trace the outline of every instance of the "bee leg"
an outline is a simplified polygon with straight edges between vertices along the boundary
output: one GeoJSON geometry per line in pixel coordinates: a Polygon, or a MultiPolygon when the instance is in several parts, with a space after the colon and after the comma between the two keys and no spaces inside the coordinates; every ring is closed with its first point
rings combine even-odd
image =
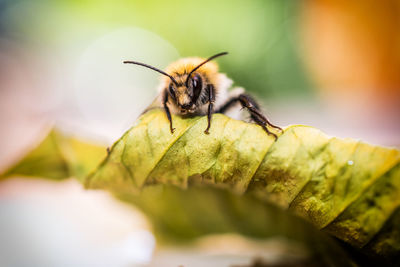
{"type": "Polygon", "coordinates": [[[168,93],[165,93],[163,99],[163,106],[168,119],[170,124],[170,130],[171,134],[173,134],[175,129],[176,128],[173,128],[172,120],[170,111],[168,105],[167,107],[168,97],[168,93]]]}
{"type": "Polygon", "coordinates": [[[279,129],[280,131],[284,131],[279,127],[274,125],[268,121],[268,120],[261,112],[258,105],[255,100],[254,100],[249,96],[245,94],[242,94],[237,97],[235,97],[231,99],[220,108],[217,112],[218,113],[223,113],[225,112],[231,107],[238,102],[240,103],[242,107],[247,109],[250,113],[251,119],[254,121],[264,129],[267,133],[267,134],[272,135],[277,139],[277,135],[269,131],[266,125],[279,129]]]}
{"type": "Polygon", "coordinates": [[[271,127],[278,129],[282,132],[283,132],[282,128],[274,125],[261,113],[259,106],[255,100],[251,97],[249,95],[241,94],[243,95],[239,95],[239,99],[243,99],[241,100],[240,100],[243,107],[246,107],[251,113],[251,118],[256,121],[254,114],[265,124],[269,125],[271,127]],[[252,107],[243,106],[242,101],[245,102],[247,101],[252,107]]]}
{"type": "Polygon", "coordinates": [[[209,97],[208,101],[209,103],[207,117],[208,121],[208,125],[205,131],[204,132],[205,134],[209,134],[209,130],[211,125],[211,121],[213,110],[213,108],[215,100],[215,96],[214,87],[211,85],[209,85],[208,90],[208,97],[209,97]]]}
{"type": "Polygon", "coordinates": [[[221,113],[223,114],[230,108],[238,102],[239,102],[239,101],[238,97],[233,97],[235,98],[232,98],[219,108],[216,112],[217,113],[221,113]]]}
{"type": "Polygon", "coordinates": [[[251,113],[251,112],[250,110],[252,120],[254,121],[263,128],[264,131],[268,133],[266,134],[273,135],[276,141],[277,139],[278,138],[276,134],[269,131],[267,127],[264,125],[268,124],[266,122],[261,119],[263,118],[261,118],[256,115],[251,113]]]}

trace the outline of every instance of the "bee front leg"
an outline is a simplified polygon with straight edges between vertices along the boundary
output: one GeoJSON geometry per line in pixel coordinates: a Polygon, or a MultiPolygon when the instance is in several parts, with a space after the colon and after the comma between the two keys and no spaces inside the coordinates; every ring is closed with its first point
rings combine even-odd
{"type": "Polygon", "coordinates": [[[168,93],[165,93],[163,97],[163,106],[168,119],[170,124],[170,130],[171,134],[173,134],[175,129],[176,128],[173,128],[172,120],[171,115],[169,108],[167,104],[168,100],[168,93]]]}
{"type": "Polygon", "coordinates": [[[215,96],[214,87],[211,85],[209,85],[208,88],[208,98],[209,96],[208,103],[209,103],[208,108],[207,118],[208,120],[208,125],[205,131],[204,132],[205,134],[209,134],[209,130],[211,125],[211,120],[213,111],[213,107],[215,102],[215,96]]]}

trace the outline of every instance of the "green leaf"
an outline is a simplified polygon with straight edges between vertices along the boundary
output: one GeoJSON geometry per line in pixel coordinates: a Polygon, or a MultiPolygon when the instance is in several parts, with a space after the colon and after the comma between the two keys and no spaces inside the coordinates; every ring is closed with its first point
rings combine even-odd
{"type": "MultiPolygon", "coordinates": [[[[317,129],[301,125],[288,127],[276,142],[257,125],[231,119],[221,114],[214,114],[210,135],[203,134],[207,122],[206,118],[183,119],[177,116],[172,119],[178,132],[171,135],[165,115],[159,110],[146,113],[136,125],[115,143],[109,156],[98,169],[87,180],[86,187],[108,189],[121,196],[133,195],[143,189],[157,185],[173,185],[188,190],[195,184],[228,189],[236,194],[253,195],[265,202],[272,202],[307,219],[318,228],[358,248],[366,247],[378,233],[400,205],[400,174],[399,169],[400,151],[396,149],[374,146],[350,139],[341,139],[327,136],[317,129]]],[[[387,245],[385,251],[399,251],[398,247],[387,245]]],[[[150,208],[142,202],[136,201],[141,203],[145,212],[150,208]]],[[[176,212],[181,208],[171,204],[171,208],[176,212]]],[[[255,237],[263,232],[255,230],[255,237]]],[[[180,232],[185,227],[181,226],[175,232],[180,232]]],[[[154,220],[159,220],[160,216],[154,216],[154,220]]],[[[244,228],[238,232],[247,233],[244,228]]],[[[220,225],[212,229],[217,230],[220,225]]]]}
{"type": "Polygon", "coordinates": [[[40,177],[59,180],[74,176],[80,180],[84,179],[90,172],[94,170],[106,155],[106,149],[102,146],[82,141],[78,139],[66,136],[57,131],[53,130],[42,141],[19,162],[4,173],[0,175],[0,180],[11,176],[40,177]]]}
{"type": "Polygon", "coordinates": [[[318,266],[354,266],[348,256],[336,242],[305,221],[271,204],[260,200],[250,194],[236,194],[231,191],[202,184],[198,184],[199,181],[190,181],[190,185],[186,189],[171,185],[159,184],[144,187],[139,194],[126,193],[116,194],[118,198],[135,205],[145,212],[152,222],[159,241],[164,242],[186,242],[207,234],[226,233],[239,233],[253,238],[262,239],[274,238],[278,237],[290,240],[302,247],[309,258],[316,262],[318,266]]]}
{"type": "Polygon", "coordinates": [[[84,176],[104,157],[105,149],[85,144],[74,139],[62,137],[53,131],[43,143],[8,173],[51,177],[59,179],[75,175],[90,189],[104,189],[112,192],[121,199],[137,205],[151,218],[158,233],[167,238],[185,240],[211,233],[235,232],[261,238],[281,233],[312,245],[315,240],[308,227],[288,213],[300,215],[319,229],[367,253],[384,256],[392,262],[398,263],[400,250],[399,214],[400,206],[400,150],[376,146],[349,139],[341,139],[327,136],[317,129],[300,125],[287,127],[276,141],[257,125],[231,119],[221,114],[214,114],[209,135],[203,134],[208,122],[206,117],[184,118],[173,116],[175,133],[171,135],[167,118],[162,110],[152,110],[141,116],[136,125],[129,130],[114,144],[106,158],[88,177],[84,176]],[[292,212],[280,212],[283,208],[292,212]]]}

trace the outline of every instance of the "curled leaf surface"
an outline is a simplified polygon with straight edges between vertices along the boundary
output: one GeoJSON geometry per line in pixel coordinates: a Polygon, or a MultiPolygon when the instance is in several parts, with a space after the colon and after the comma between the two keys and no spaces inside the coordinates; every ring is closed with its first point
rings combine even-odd
{"type": "MultiPolygon", "coordinates": [[[[152,110],[141,116],[136,125],[129,130],[114,144],[106,158],[90,175],[86,175],[104,155],[105,148],[91,148],[92,155],[83,151],[84,143],[76,141],[66,141],[59,137],[55,138],[53,133],[35,150],[7,174],[20,174],[50,177],[58,179],[75,175],[90,189],[108,189],[120,198],[135,204],[148,214],[160,232],[168,233],[169,237],[192,238],[203,234],[221,232],[236,232],[257,237],[265,237],[268,233],[268,227],[279,228],[279,222],[272,219],[271,213],[264,210],[272,203],[305,218],[318,228],[362,250],[386,256],[397,263],[400,259],[396,258],[400,251],[399,222],[400,198],[400,153],[398,149],[375,146],[351,139],[340,139],[328,136],[317,129],[300,125],[287,127],[277,140],[267,134],[257,125],[231,119],[221,114],[214,114],[209,136],[203,133],[208,123],[206,117],[184,118],[173,116],[175,132],[171,135],[167,118],[161,110],[152,110]]],[[[286,230],[293,227],[287,224],[286,230]]]]}
{"type": "Polygon", "coordinates": [[[83,141],[76,138],[70,137],[63,134],[56,130],[51,130],[43,140],[39,140],[38,145],[26,155],[16,164],[0,175],[0,180],[14,176],[35,177],[39,177],[57,180],[61,180],[70,177],[74,177],[82,181],[86,178],[89,173],[95,169],[106,155],[106,149],[102,146],[83,141]]]}
{"type": "Polygon", "coordinates": [[[114,146],[109,157],[104,161],[102,166],[87,180],[87,188],[113,188],[114,192],[123,193],[158,184],[171,185],[187,188],[195,184],[226,188],[237,194],[252,194],[265,201],[272,202],[301,216],[312,222],[315,226],[359,248],[366,246],[378,233],[400,205],[400,153],[398,149],[375,146],[351,139],[340,139],[328,136],[317,129],[301,125],[287,127],[275,143],[274,137],[269,136],[257,125],[231,119],[221,114],[214,114],[210,136],[203,133],[207,123],[206,118],[183,119],[178,117],[173,118],[177,132],[171,136],[168,127],[168,123],[162,111],[155,110],[145,114],[136,126],[127,132],[114,146]]]}

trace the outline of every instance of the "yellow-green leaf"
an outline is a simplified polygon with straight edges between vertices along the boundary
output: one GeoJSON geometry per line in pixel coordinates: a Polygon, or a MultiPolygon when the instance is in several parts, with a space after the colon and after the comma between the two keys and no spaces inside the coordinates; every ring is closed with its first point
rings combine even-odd
{"type": "MultiPolygon", "coordinates": [[[[88,177],[84,176],[104,157],[105,149],[91,146],[70,138],[62,138],[53,131],[41,145],[7,173],[51,177],[59,179],[73,175],[81,178],[87,188],[109,190],[122,199],[135,204],[150,216],[157,230],[167,236],[177,238],[193,238],[207,233],[236,232],[256,237],[265,237],[271,234],[271,227],[295,236],[302,231],[289,224],[297,220],[284,218],[279,212],[271,211],[271,203],[279,206],[305,218],[318,228],[364,251],[388,257],[392,262],[399,263],[400,243],[399,217],[400,203],[400,153],[398,149],[375,146],[354,140],[331,137],[314,128],[300,125],[287,127],[276,141],[257,125],[231,119],[221,114],[214,114],[209,136],[203,133],[207,125],[207,117],[184,118],[173,116],[175,134],[170,134],[168,121],[162,110],[152,110],[141,116],[136,125],[126,132],[113,146],[107,157],[88,177]]],[[[307,238],[309,231],[302,233],[307,238]]]]}
{"type": "Polygon", "coordinates": [[[59,180],[73,176],[81,180],[85,178],[90,172],[94,170],[106,155],[106,149],[102,146],[82,141],[78,139],[66,136],[57,131],[53,130],[42,141],[19,162],[4,173],[0,175],[0,180],[12,176],[41,177],[59,180]]]}
{"type": "MultiPolygon", "coordinates": [[[[206,118],[183,119],[176,116],[172,119],[178,131],[174,135],[169,134],[168,122],[162,111],[156,110],[145,114],[136,126],[131,129],[115,144],[111,153],[98,170],[89,177],[86,184],[88,188],[104,188],[125,196],[155,185],[174,185],[186,189],[199,184],[227,189],[237,194],[254,195],[261,200],[271,202],[300,215],[310,221],[317,227],[359,248],[366,246],[378,233],[400,205],[400,174],[399,169],[400,151],[394,148],[378,147],[350,139],[341,139],[327,136],[317,129],[305,126],[289,126],[276,142],[257,125],[231,119],[221,114],[214,114],[210,136],[203,133],[207,122],[206,118]]],[[[398,251],[398,247],[386,245],[385,249],[398,251]]]]}

